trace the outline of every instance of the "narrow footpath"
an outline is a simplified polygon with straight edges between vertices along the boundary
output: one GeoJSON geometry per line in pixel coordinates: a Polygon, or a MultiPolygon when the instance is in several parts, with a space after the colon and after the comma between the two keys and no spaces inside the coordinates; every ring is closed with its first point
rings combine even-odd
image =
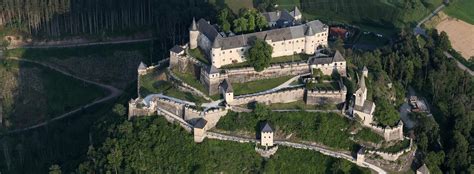
{"type": "Polygon", "coordinates": [[[48,125],[48,124],[56,121],[61,119],[69,117],[79,112],[96,105],[99,104],[106,102],[115,98],[121,95],[123,91],[112,86],[89,80],[71,74],[67,72],[53,66],[49,64],[37,61],[13,57],[4,58],[0,57],[0,59],[6,59],[32,63],[45,67],[58,72],[62,74],[90,84],[96,85],[109,91],[109,94],[103,98],[84,105],[71,111],[55,117],[54,118],[34,125],[24,128],[17,129],[8,131],[2,135],[5,135],[22,132],[28,131],[36,128],[48,125]]]}

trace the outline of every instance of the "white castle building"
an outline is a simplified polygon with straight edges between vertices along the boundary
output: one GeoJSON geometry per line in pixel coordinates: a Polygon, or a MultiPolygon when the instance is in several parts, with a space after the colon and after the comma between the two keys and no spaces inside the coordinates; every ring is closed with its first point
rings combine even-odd
{"type": "MultiPolygon", "coordinates": [[[[195,49],[199,47],[210,58],[210,62],[217,68],[229,64],[242,62],[246,61],[245,54],[250,47],[250,42],[257,38],[264,40],[273,47],[272,57],[288,56],[290,55],[304,53],[312,56],[318,48],[328,47],[328,26],[317,20],[312,21],[299,25],[297,21],[301,19],[301,14],[296,8],[294,12],[285,12],[289,19],[285,20],[278,18],[272,19],[269,23],[283,21],[289,21],[292,25],[282,28],[276,28],[265,31],[229,36],[225,36],[218,32],[215,26],[211,25],[208,21],[201,19],[197,22],[193,19],[189,34],[189,45],[190,49],[195,49]]],[[[268,16],[274,16],[279,14],[268,13],[266,18],[271,18],[268,16]]]]}

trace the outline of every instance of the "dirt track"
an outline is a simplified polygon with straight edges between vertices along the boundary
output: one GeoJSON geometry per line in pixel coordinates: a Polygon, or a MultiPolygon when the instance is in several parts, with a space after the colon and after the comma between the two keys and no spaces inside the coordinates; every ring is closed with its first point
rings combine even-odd
{"type": "Polygon", "coordinates": [[[461,53],[464,58],[468,59],[473,56],[474,56],[474,25],[472,25],[461,20],[458,20],[454,18],[447,18],[439,23],[436,27],[439,31],[445,31],[448,35],[450,39],[453,48],[459,52],[461,53]]]}

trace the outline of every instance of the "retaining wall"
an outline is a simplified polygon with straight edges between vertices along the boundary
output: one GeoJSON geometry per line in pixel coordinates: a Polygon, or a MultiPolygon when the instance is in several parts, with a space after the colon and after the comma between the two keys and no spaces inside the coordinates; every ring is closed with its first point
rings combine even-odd
{"type": "Polygon", "coordinates": [[[249,103],[253,102],[266,103],[264,104],[277,103],[288,103],[303,100],[304,96],[305,89],[303,88],[299,88],[295,89],[285,90],[269,93],[260,94],[252,95],[247,95],[239,96],[235,97],[233,101],[228,104],[233,105],[240,105],[249,103]]]}
{"type": "Polygon", "coordinates": [[[371,154],[375,154],[381,157],[386,160],[393,161],[399,160],[398,159],[399,157],[408,152],[412,150],[412,145],[413,141],[414,140],[410,139],[410,143],[409,147],[398,152],[394,153],[385,152],[373,150],[367,150],[367,153],[371,154]]]}
{"type": "Polygon", "coordinates": [[[343,90],[325,91],[311,90],[307,90],[305,100],[306,98],[306,104],[311,105],[331,104],[337,104],[342,103],[344,102],[346,97],[347,91],[343,90]]]}
{"type": "Polygon", "coordinates": [[[385,141],[399,140],[403,140],[403,122],[400,120],[397,126],[393,127],[383,127],[371,125],[367,125],[363,124],[363,126],[369,127],[371,129],[375,132],[379,134],[384,137],[385,141]]]}

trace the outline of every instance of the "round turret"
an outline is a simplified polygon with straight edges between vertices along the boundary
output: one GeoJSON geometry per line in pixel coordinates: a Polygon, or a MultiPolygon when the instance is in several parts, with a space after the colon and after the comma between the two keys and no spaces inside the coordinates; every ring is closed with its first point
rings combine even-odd
{"type": "Polygon", "coordinates": [[[307,30],[305,32],[305,41],[306,39],[305,46],[305,54],[311,55],[314,54],[316,47],[314,41],[316,40],[314,32],[311,26],[308,26],[307,30]]]}

